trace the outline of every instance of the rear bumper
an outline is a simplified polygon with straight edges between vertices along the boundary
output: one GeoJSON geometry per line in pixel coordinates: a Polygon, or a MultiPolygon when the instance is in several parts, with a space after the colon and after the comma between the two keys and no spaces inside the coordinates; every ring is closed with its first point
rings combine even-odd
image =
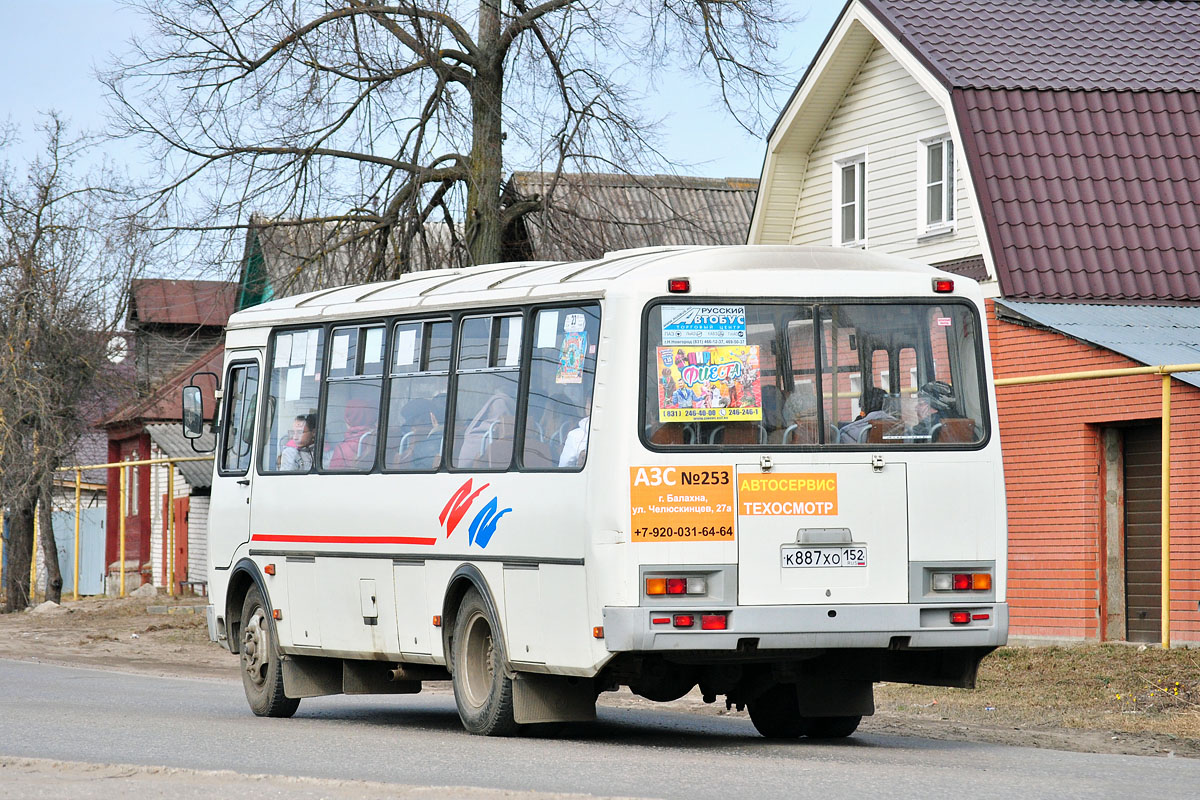
{"type": "Polygon", "coordinates": [[[610,653],[629,652],[776,650],[909,647],[919,648],[996,647],[1007,643],[1008,608],[1006,603],[985,603],[959,606],[911,604],[792,606],[736,606],[732,608],[688,608],[604,607],[604,641],[610,653]],[[728,629],[720,631],[675,628],[669,624],[654,624],[652,620],[673,614],[710,612],[728,612],[728,629]],[[950,611],[969,611],[973,619],[967,624],[950,624],[950,611]]]}

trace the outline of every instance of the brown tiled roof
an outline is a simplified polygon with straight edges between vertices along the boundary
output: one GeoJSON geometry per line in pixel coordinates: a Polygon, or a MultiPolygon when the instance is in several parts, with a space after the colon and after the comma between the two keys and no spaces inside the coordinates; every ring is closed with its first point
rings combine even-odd
{"type": "Polygon", "coordinates": [[[986,280],[988,273],[982,256],[972,257],[931,264],[934,268],[960,275],[978,281],[986,280]]]}
{"type": "Polygon", "coordinates": [[[1194,93],[1088,92],[969,90],[955,92],[962,126],[972,134],[968,149],[968,162],[982,197],[988,198],[983,212],[1004,297],[1132,302],[1200,300],[1200,138],[1200,95],[1194,93]]]}
{"type": "Polygon", "coordinates": [[[1200,90],[1200,3],[1189,0],[861,0],[949,86],[979,88],[1135,90],[1200,90]]]}
{"type": "Polygon", "coordinates": [[[131,282],[131,293],[129,315],[130,324],[168,324],[181,325],[224,326],[233,311],[237,293],[237,284],[217,281],[148,279],[139,279],[131,282]]]}
{"type": "Polygon", "coordinates": [[[1200,0],[857,0],[880,19],[950,91],[1003,295],[1007,298],[1104,302],[1177,302],[1200,299],[1200,219],[1195,206],[1200,190],[1200,0]]]}
{"type": "Polygon", "coordinates": [[[548,209],[523,217],[524,234],[507,232],[510,259],[575,260],[598,258],[609,251],[650,246],[745,244],[758,185],[756,178],[705,178],[666,175],[562,174],[551,192],[553,173],[515,172],[508,183],[508,197],[539,195],[548,202],[548,209]]]}

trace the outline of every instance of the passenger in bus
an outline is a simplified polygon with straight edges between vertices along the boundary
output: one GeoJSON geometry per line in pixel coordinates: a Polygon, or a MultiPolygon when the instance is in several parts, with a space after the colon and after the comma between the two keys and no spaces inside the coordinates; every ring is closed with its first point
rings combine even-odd
{"type": "Polygon", "coordinates": [[[932,381],[925,384],[918,390],[916,406],[917,423],[913,425],[908,435],[913,438],[926,441],[935,441],[939,430],[945,421],[954,414],[955,399],[952,387],[943,381],[932,381]]]}
{"type": "Polygon", "coordinates": [[[491,469],[508,466],[511,459],[515,416],[513,399],[504,394],[496,393],[487,400],[465,429],[455,462],[455,467],[491,469]]]}
{"type": "Polygon", "coordinates": [[[315,436],[316,419],[314,414],[298,415],[293,422],[291,438],[285,445],[279,457],[278,465],[279,471],[292,472],[309,472],[312,466],[314,458],[313,447],[315,436]]]}
{"type": "Polygon", "coordinates": [[[327,453],[326,466],[330,469],[367,469],[374,463],[375,438],[377,410],[369,403],[361,398],[355,397],[348,401],[344,411],[345,431],[342,441],[333,446],[327,453]]]}
{"type": "Polygon", "coordinates": [[[814,394],[808,388],[802,387],[795,390],[786,400],[784,406],[784,416],[788,426],[784,432],[783,444],[814,444],[819,442],[816,401],[814,394]]]}
{"type": "Polygon", "coordinates": [[[860,412],[857,418],[841,428],[838,439],[839,443],[858,443],[867,441],[867,437],[872,427],[871,422],[874,420],[895,421],[895,417],[883,410],[884,400],[888,394],[882,389],[874,386],[867,386],[863,390],[860,400],[860,412]]]}
{"type": "Polygon", "coordinates": [[[586,407],[585,413],[576,426],[567,434],[563,449],[558,462],[559,468],[571,468],[582,466],[586,458],[590,423],[591,401],[589,396],[586,407]]]}
{"type": "Polygon", "coordinates": [[[405,405],[401,413],[404,424],[407,429],[391,466],[402,469],[424,471],[435,470],[440,466],[444,428],[443,420],[445,401],[440,404],[429,398],[416,398],[405,405]]]}

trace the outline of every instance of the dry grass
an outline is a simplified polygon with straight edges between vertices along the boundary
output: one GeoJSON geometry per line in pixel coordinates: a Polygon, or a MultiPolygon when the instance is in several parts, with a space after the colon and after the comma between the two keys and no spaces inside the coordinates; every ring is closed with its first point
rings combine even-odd
{"type": "Polygon", "coordinates": [[[1064,647],[1005,647],[993,653],[981,665],[977,690],[962,690],[887,684],[876,688],[877,709],[925,718],[1017,728],[1068,728],[1111,731],[1118,733],[1147,733],[1200,741],[1200,650],[1102,644],[1064,647]]]}

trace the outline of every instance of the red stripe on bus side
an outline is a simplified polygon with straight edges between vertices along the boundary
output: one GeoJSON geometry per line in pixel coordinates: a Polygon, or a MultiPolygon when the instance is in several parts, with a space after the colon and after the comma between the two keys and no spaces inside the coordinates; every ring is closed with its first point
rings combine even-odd
{"type": "Polygon", "coordinates": [[[436,537],[385,537],[363,536],[321,536],[274,534],[256,534],[252,536],[252,541],[261,542],[294,542],[340,544],[393,544],[434,545],[437,541],[436,537]]]}

